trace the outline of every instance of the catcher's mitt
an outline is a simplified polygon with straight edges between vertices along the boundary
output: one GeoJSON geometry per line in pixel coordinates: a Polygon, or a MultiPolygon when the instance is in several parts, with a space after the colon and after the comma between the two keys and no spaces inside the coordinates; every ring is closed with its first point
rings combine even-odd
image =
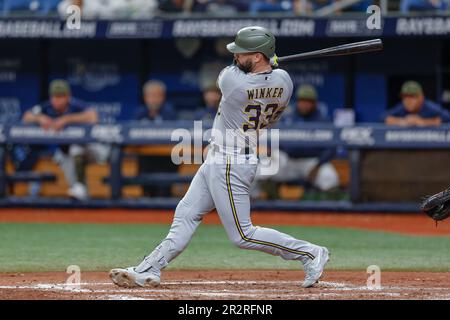
{"type": "Polygon", "coordinates": [[[423,212],[436,221],[444,220],[449,216],[450,212],[450,188],[449,188],[436,194],[431,196],[426,197],[421,204],[421,208],[423,212]]]}

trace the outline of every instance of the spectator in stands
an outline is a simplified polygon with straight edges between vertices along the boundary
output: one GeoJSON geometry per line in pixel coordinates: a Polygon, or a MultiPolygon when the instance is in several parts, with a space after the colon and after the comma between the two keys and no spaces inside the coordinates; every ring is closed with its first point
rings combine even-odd
{"type": "Polygon", "coordinates": [[[402,0],[400,4],[400,12],[407,13],[413,11],[444,11],[450,8],[450,1],[446,0],[402,0]]]}
{"type": "Polygon", "coordinates": [[[374,4],[374,1],[372,0],[364,0],[352,5],[344,10],[359,12],[366,12],[368,7],[373,4],[374,4]]]}
{"type": "Polygon", "coordinates": [[[181,13],[185,11],[190,11],[190,1],[180,0],[160,0],[159,6],[159,10],[163,12],[172,13],[181,13]]]}
{"type": "Polygon", "coordinates": [[[305,122],[331,122],[327,114],[327,107],[325,103],[318,101],[318,95],[316,90],[314,86],[308,84],[304,84],[299,87],[296,93],[296,102],[294,110],[288,110],[288,111],[282,121],[285,125],[290,125],[294,123],[305,122]]]}
{"type": "Polygon", "coordinates": [[[248,12],[250,2],[245,0],[194,0],[192,4],[192,12],[207,12],[214,15],[229,15],[233,14],[237,12],[248,12]]]}
{"type": "MultiPolygon", "coordinates": [[[[300,14],[308,14],[337,2],[341,1],[343,0],[293,0],[293,9],[295,13],[300,14]]],[[[364,0],[343,9],[345,11],[366,11],[368,6],[373,4],[373,0],[364,0]]],[[[342,10],[336,10],[337,13],[342,10]]]]}
{"type": "Polygon", "coordinates": [[[62,0],[58,6],[58,11],[61,17],[66,18],[69,14],[67,11],[69,6],[73,5],[80,6],[82,17],[86,19],[103,19],[126,18],[149,18],[155,15],[157,7],[157,0],[62,0]]]}
{"type": "MultiPolygon", "coordinates": [[[[154,123],[161,123],[165,121],[176,120],[177,118],[174,108],[171,103],[167,102],[166,90],[166,86],[163,82],[156,80],[148,80],[143,87],[143,95],[144,105],[139,108],[135,116],[136,120],[146,123],[150,125],[154,123]]],[[[162,155],[139,155],[138,160],[139,165],[138,174],[154,173],[161,173],[168,172],[172,173],[177,172],[177,166],[172,163],[170,156],[162,155]]],[[[171,195],[171,187],[159,186],[150,186],[144,185],[143,187],[144,195],[149,196],[166,197],[171,195]]]]}
{"type": "MultiPolygon", "coordinates": [[[[62,129],[71,124],[95,124],[98,120],[97,112],[80,101],[72,97],[71,93],[71,89],[67,81],[58,79],[51,82],[49,88],[49,92],[50,100],[35,106],[26,112],[23,117],[23,122],[39,124],[43,129],[57,131],[62,129]]],[[[75,144],[67,146],[59,146],[54,156],[54,160],[59,164],[64,173],[69,186],[68,195],[77,200],[87,200],[88,194],[85,182],[85,174],[86,160],[93,159],[98,162],[105,162],[109,155],[109,147],[104,145],[96,144],[91,144],[84,146],[75,144]]]]}
{"type": "Polygon", "coordinates": [[[299,14],[311,14],[313,11],[313,6],[310,0],[293,0],[293,6],[292,4],[293,11],[294,13],[299,14]]]}
{"type": "Polygon", "coordinates": [[[0,0],[0,9],[5,16],[17,13],[21,14],[25,13],[30,14],[28,13],[39,14],[48,14],[56,9],[57,4],[61,0],[0,0]]]}
{"type": "Polygon", "coordinates": [[[141,121],[149,121],[160,122],[164,120],[176,120],[177,116],[172,104],[166,101],[166,85],[162,82],[158,80],[149,80],[144,84],[143,89],[143,95],[144,105],[139,108],[138,109],[135,116],[135,119],[141,121]]]}
{"type": "MultiPolygon", "coordinates": [[[[288,148],[283,148],[278,152],[272,153],[272,161],[279,161],[279,171],[273,176],[268,177],[271,181],[278,182],[286,182],[290,180],[305,180],[316,188],[322,191],[329,191],[339,187],[339,178],[336,169],[329,162],[335,155],[336,152],[334,148],[306,148],[290,147],[288,148]]],[[[283,119],[282,123],[286,125],[300,123],[331,123],[324,110],[319,108],[318,94],[316,90],[313,86],[305,84],[299,87],[296,93],[296,103],[294,112],[286,115],[288,119],[283,119]]],[[[268,178],[257,175],[257,180],[262,180],[268,178]]]]}
{"type": "Polygon", "coordinates": [[[433,102],[425,98],[422,87],[417,81],[406,81],[401,88],[401,102],[388,111],[383,115],[384,121],[387,125],[410,126],[437,126],[444,122],[450,122],[450,114],[449,112],[433,102]]]}
{"type": "Polygon", "coordinates": [[[217,87],[215,83],[212,83],[205,87],[203,93],[204,107],[195,112],[194,120],[200,120],[210,122],[212,123],[216,115],[221,99],[221,91],[217,87]]]}
{"type": "Polygon", "coordinates": [[[292,11],[292,1],[284,0],[255,0],[250,2],[249,13],[253,15],[255,15],[259,13],[260,12],[283,12],[292,11]]]}

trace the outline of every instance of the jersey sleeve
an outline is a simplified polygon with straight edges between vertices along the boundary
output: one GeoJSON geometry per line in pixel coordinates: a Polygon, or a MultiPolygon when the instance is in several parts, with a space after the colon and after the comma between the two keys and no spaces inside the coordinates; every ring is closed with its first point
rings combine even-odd
{"type": "Polygon", "coordinates": [[[442,109],[441,114],[441,121],[445,123],[449,123],[450,121],[450,112],[448,110],[444,109],[442,109]]]}
{"type": "Polygon", "coordinates": [[[383,116],[383,120],[385,120],[388,116],[397,117],[404,117],[405,115],[405,113],[404,108],[402,104],[399,104],[393,107],[393,108],[386,111],[383,116]]]}
{"type": "Polygon", "coordinates": [[[144,119],[148,116],[148,112],[147,109],[143,106],[139,106],[135,112],[133,114],[132,119],[135,120],[146,120],[144,119]]]}
{"type": "Polygon", "coordinates": [[[162,107],[160,114],[164,121],[165,120],[176,120],[177,118],[177,114],[174,107],[171,103],[165,103],[162,107]]]}
{"type": "Polygon", "coordinates": [[[289,74],[286,72],[288,80],[289,88],[289,93],[288,104],[291,98],[292,98],[293,90],[293,82],[289,74]]]}
{"type": "Polygon", "coordinates": [[[281,72],[282,70],[284,80],[288,91],[286,97],[286,105],[289,105],[290,101],[292,97],[293,91],[293,82],[289,74],[289,73],[284,70],[279,69],[281,72]]]}
{"type": "Polygon", "coordinates": [[[72,106],[71,111],[74,113],[78,113],[83,112],[89,109],[93,109],[92,108],[87,106],[87,104],[79,100],[76,100],[72,102],[72,106]]]}
{"type": "Polygon", "coordinates": [[[237,82],[237,77],[240,71],[239,70],[236,66],[226,66],[220,73],[218,77],[217,84],[218,88],[222,91],[222,95],[226,96],[231,93],[234,89],[237,82]]]}
{"type": "Polygon", "coordinates": [[[446,123],[450,121],[450,115],[449,111],[445,109],[439,105],[430,101],[426,101],[426,105],[428,110],[429,110],[429,116],[430,118],[437,117],[441,118],[441,121],[446,123]]]}

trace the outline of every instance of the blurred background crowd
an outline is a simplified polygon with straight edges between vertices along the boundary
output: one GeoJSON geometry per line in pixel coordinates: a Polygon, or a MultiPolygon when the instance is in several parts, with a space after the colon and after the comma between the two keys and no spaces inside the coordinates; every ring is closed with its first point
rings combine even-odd
{"type": "Polygon", "coordinates": [[[449,9],[449,0],[366,0],[362,1],[350,0],[244,0],[110,0],[0,0],[0,8],[2,15],[27,15],[32,14],[57,15],[66,16],[67,6],[76,5],[80,7],[85,18],[99,18],[103,19],[126,18],[146,18],[170,14],[182,14],[187,15],[206,14],[217,16],[227,16],[239,14],[254,15],[265,13],[299,15],[314,15],[337,14],[343,12],[364,12],[370,4],[380,5],[385,12],[398,12],[407,13],[416,11],[423,12],[441,12],[449,9]]]}
{"type": "MultiPolygon", "coordinates": [[[[1,39],[0,64],[0,124],[23,123],[38,125],[44,129],[60,130],[72,124],[117,123],[135,121],[151,126],[163,122],[200,120],[212,124],[222,95],[216,86],[216,79],[221,69],[232,62],[232,57],[224,46],[233,39],[220,37],[188,38],[170,37],[149,39],[1,39]]],[[[450,122],[450,46],[446,38],[402,38],[385,39],[384,55],[365,55],[291,63],[285,67],[293,79],[295,89],[289,106],[279,123],[280,128],[303,123],[318,123],[339,126],[351,126],[358,122],[411,127],[439,126],[450,122]]],[[[213,16],[282,17],[296,15],[326,16],[365,15],[368,5],[377,4],[386,14],[417,16],[435,13],[446,15],[450,0],[359,1],[355,0],[256,0],[250,1],[194,0],[0,0],[0,13],[5,19],[24,16],[65,17],[69,5],[78,5],[85,19],[149,19],[153,17],[209,17],[213,16]]],[[[88,171],[89,163],[109,165],[111,149],[107,144],[77,145],[23,145],[8,145],[8,171],[29,172],[55,165],[65,183],[65,187],[58,186],[53,193],[43,188],[43,177],[28,176],[22,180],[30,183],[22,190],[11,188],[10,193],[35,196],[64,193],[74,199],[87,200],[90,195],[107,197],[107,192],[94,192],[104,189],[104,182],[88,189],[89,179],[101,172],[106,176],[108,172],[104,167],[88,171]]],[[[294,184],[331,197],[346,197],[341,191],[349,186],[349,165],[347,152],[338,148],[311,148],[283,148],[275,155],[281,162],[280,172],[269,179],[260,178],[252,193],[254,197],[300,199],[305,193],[284,187],[294,184]]],[[[125,150],[136,161],[127,168],[125,160],[124,174],[193,173],[196,168],[181,169],[170,161],[170,148],[152,147],[125,150]]],[[[277,55],[292,54],[353,41],[355,38],[303,38],[279,37],[277,41],[277,55]]],[[[184,191],[169,184],[162,185],[149,178],[149,184],[139,182],[139,191],[133,195],[154,197],[181,196],[184,191]]]]}
{"type": "MultiPolygon", "coordinates": [[[[280,164],[279,172],[271,176],[257,176],[257,183],[252,193],[253,197],[260,197],[262,188],[268,189],[271,198],[278,198],[279,194],[273,186],[292,181],[300,182],[323,192],[335,191],[340,187],[339,174],[330,162],[334,158],[346,155],[338,154],[337,148],[301,147],[290,146],[272,153],[272,158],[276,157],[280,164]],[[267,180],[271,181],[268,188],[267,180]]],[[[54,162],[59,165],[69,186],[68,195],[74,199],[87,200],[89,196],[86,184],[86,165],[90,162],[107,163],[111,149],[105,144],[94,143],[86,145],[75,144],[60,146],[28,146],[18,145],[12,146],[12,158],[18,171],[31,171],[41,155],[51,155],[54,162]]],[[[85,124],[91,125],[99,122],[99,115],[95,108],[73,96],[69,81],[62,79],[55,79],[50,82],[48,93],[49,99],[38,104],[25,111],[18,122],[38,125],[45,130],[61,130],[70,125],[85,124]]],[[[399,102],[380,115],[379,122],[389,125],[417,127],[436,126],[450,122],[450,112],[434,102],[426,98],[421,84],[412,80],[404,82],[399,93],[399,102]]],[[[336,112],[334,118],[330,115],[326,104],[322,102],[314,86],[308,83],[299,85],[292,99],[292,103],[282,117],[278,126],[282,128],[286,126],[304,123],[333,124],[340,126],[352,126],[355,116],[351,109],[340,109],[346,113],[344,120],[340,112],[336,112]]],[[[175,121],[180,119],[177,109],[168,99],[166,85],[161,80],[148,80],[142,87],[142,102],[128,121],[136,121],[150,125],[167,121],[175,121]]],[[[189,120],[201,120],[207,125],[211,125],[220,104],[221,94],[215,83],[204,86],[202,106],[183,114],[190,114],[189,120]]],[[[139,160],[139,174],[152,172],[177,172],[177,167],[170,163],[170,156],[140,155],[139,160]]],[[[147,196],[170,196],[171,192],[170,187],[148,186],[143,188],[147,196]]],[[[39,183],[31,184],[29,192],[37,194],[40,190],[39,183]]]]}

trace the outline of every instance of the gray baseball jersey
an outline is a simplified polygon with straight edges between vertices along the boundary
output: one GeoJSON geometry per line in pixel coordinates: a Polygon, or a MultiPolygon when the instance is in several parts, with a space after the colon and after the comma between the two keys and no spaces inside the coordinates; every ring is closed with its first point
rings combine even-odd
{"type": "MultiPolygon", "coordinates": [[[[258,250],[290,260],[298,260],[304,262],[315,257],[320,252],[320,247],[303,240],[299,240],[278,231],[253,225],[250,216],[250,201],[249,192],[256,173],[257,161],[255,154],[242,154],[220,148],[210,148],[206,161],[199,168],[186,194],[177,206],[173,222],[167,237],[136,268],[136,272],[153,272],[159,276],[162,269],[186,248],[196,229],[200,224],[203,216],[215,208],[231,242],[240,248],[258,250]],[[233,162],[236,157],[251,158],[256,161],[233,162]]],[[[264,128],[273,123],[280,117],[291,96],[293,87],[290,77],[284,70],[278,69],[265,73],[245,73],[236,67],[232,66],[224,69],[217,80],[223,95],[214,123],[213,144],[218,145],[217,136],[228,131],[243,142],[248,135],[250,143],[254,147],[259,129],[264,128]]]]}
{"type": "Polygon", "coordinates": [[[235,66],[229,66],[222,70],[218,78],[217,84],[223,94],[218,111],[213,124],[212,142],[221,145],[227,145],[227,147],[245,147],[247,143],[250,148],[256,148],[259,129],[267,128],[278,120],[288,104],[292,94],[293,86],[291,79],[287,72],[281,69],[276,69],[270,72],[258,73],[245,73],[235,66]]]}

